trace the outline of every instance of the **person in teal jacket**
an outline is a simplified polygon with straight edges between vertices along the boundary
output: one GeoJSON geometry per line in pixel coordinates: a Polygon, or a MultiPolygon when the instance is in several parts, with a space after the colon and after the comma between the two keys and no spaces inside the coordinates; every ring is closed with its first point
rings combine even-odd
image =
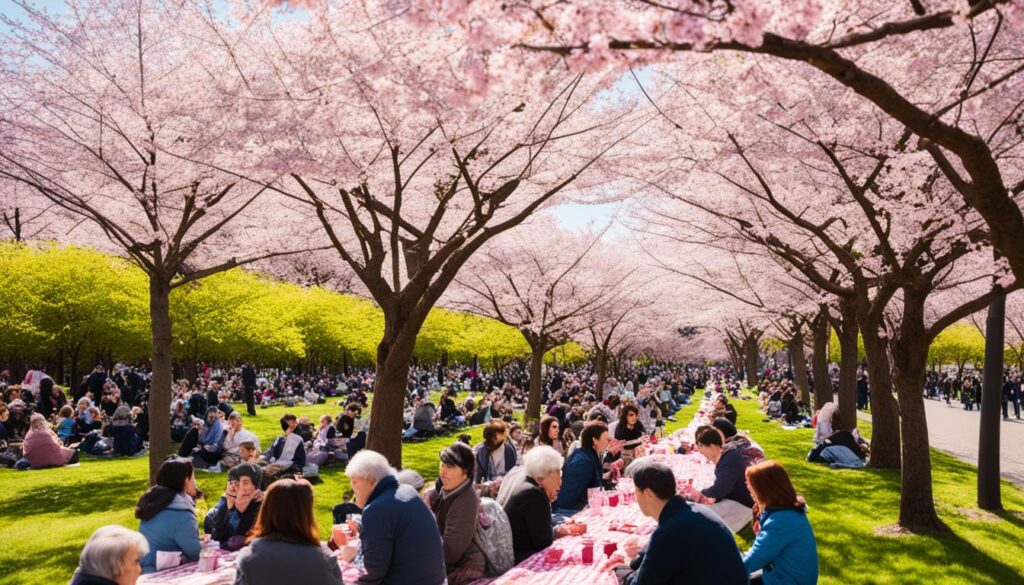
{"type": "Polygon", "coordinates": [[[191,461],[183,458],[172,458],[163,463],[158,472],[157,483],[141,496],[134,514],[140,521],[139,531],[146,539],[149,545],[149,552],[140,561],[144,573],[156,572],[157,551],[182,552],[183,562],[198,561],[201,548],[194,498],[200,494],[195,482],[194,469],[191,461]]]}
{"type": "Polygon", "coordinates": [[[744,563],[748,572],[752,574],[751,584],[778,585],[813,585],[817,583],[819,571],[816,543],[814,533],[806,514],[806,504],[797,494],[785,470],[779,463],[770,460],[748,467],[746,474],[747,482],[758,509],[762,511],[759,517],[760,529],[752,546],[743,556],[744,563]],[[761,576],[757,576],[755,571],[761,571],[761,576]]]}

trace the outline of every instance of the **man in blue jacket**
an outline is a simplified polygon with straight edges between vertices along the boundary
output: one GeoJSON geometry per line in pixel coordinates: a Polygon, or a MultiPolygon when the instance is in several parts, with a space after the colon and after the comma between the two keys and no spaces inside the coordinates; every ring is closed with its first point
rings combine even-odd
{"type": "Polygon", "coordinates": [[[362,509],[361,549],[365,572],[357,581],[358,585],[441,585],[446,582],[444,546],[434,515],[411,486],[398,484],[394,470],[380,453],[363,449],[348,462],[345,473],[350,479],[357,506],[362,509]]]}
{"type": "Polygon", "coordinates": [[[635,557],[630,565],[616,566],[615,571],[623,585],[748,585],[748,574],[732,533],[726,525],[712,512],[702,505],[692,505],[677,495],[674,473],[666,465],[652,462],[637,462],[633,475],[637,503],[644,515],[657,520],[658,526],[652,534],[645,550],[640,551],[633,545],[626,545],[626,553],[635,557]]]}

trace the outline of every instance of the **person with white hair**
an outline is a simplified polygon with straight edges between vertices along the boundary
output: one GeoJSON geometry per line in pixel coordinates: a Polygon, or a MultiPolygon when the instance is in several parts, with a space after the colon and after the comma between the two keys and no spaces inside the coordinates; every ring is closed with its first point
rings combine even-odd
{"type": "Polygon", "coordinates": [[[79,565],[69,585],[134,585],[143,571],[139,560],[149,552],[148,542],[142,534],[119,525],[109,525],[101,527],[94,532],[86,543],[81,553],[79,565]]]}
{"type": "MultiPolygon", "coordinates": [[[[403,585],[411,583],[426,585],[442,585],[446,580],[443,543],[433,514],[413,487],[399,483],[394,470],[382,454],[363,449],[348,462],[345,473],[349,477],[357,506],[362,509],[361,549],[365,571],[355,583],[359,585],[403,585]]],[[[340,547],[347,543],[334,541],[332,536],[332,544],[340,547]]]]}
{"type": "Polygon", "coordinates": [[[515,562],[518,563],[535,553],[550,546],[554,538],[578,532],[582,525],[562,524],[551,530],[552,518],[551,504],[556,498],[562,483],[561,472],[564,458],[552,447],[542,445],[530,450],[524,457],[524,473],[517,481],[504,507],[512,531],[515,562]]]}

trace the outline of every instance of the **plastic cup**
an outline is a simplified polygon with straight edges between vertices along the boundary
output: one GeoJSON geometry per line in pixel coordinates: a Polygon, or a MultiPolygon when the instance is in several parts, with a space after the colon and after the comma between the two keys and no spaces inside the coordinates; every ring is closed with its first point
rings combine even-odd
{"type": "Polygon", "coordinates": [[[594,561],[594,545],[593,541],[588,539],[584,539],[584,542],[581,556],[583,564],[592,564],[594,561]]]}

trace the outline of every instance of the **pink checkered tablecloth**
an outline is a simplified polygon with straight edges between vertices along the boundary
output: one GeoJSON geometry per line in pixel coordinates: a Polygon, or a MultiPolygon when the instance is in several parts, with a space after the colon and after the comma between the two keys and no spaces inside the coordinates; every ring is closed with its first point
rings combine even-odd
{"type": "MultiPolygon", "coordinates": [[[[620,552],[624,550],[623,543],[632,536],[637,536],[642,546],[656,526],[656,522],[642,515],[637,504],[621,504],[615,507],[603,506],[599,513],[588,509],[573,517],[574,521],[585,523],[587,528],[586,536],[594,539],[594,564],[582,564],[583,536],[569,536],[557,539],[550,548],[563,549],[562,559],[553,563],[547,561],[547,549],[534,554],[499,577],[475,581],[472,585],[617,585],[612,571],[603,569],[608,559],[604,552],[604,544],[610,542],[616,543],[620,552]],[[625,524],[636,525],[636,531],[624,532],[620,527],[625,524]]],[[[714,482],[714,466],[698,453],[684,454],[657,454],[649,457],[670,466],[678,481],[692,479],[694,487],[701,490],[714,482]]]]}
{"type": "MultiPolygon", "coordinates": [[[[235,578],[235,561],[236,553],[217,550],[217,569],[213,571],[200,571],[197,563],[188,563],[175,568],[141,576],[137,583],[141,585],[159,584],[166,585],[225,585],[233,583],[235,578]]],[[[339,563],[345,583],[353,583],[360,576],[360,570],[350,563],[346,563],[339,558],[339,563]]]]}
{"type": "Polygon", "coordinates": [[[631,536],[636,535],[643,545],[656,526],[654,521],[643,516],[637,506],[633,504],[602,508],[599,514],[587,509],[574,516],[574,520],[587,524],[587,536],[594,539],[594,563],[582,564],[583,536],[568,536],[557,539],[551,548],[563,549],[562,559],[550,564],[546,559],[546,549],[528,558],[499,577],[477,580],[472,585],[524,585],[528,584],[547,585],[617,585],[612,570],[604,570],[608,558],[604,552],[604,543],[613,542],[620,546],[631,536]],[[620,530],[610,530],[613,525],[632,524],[636,526],[635,531],[627,533],[620,530]]]}

